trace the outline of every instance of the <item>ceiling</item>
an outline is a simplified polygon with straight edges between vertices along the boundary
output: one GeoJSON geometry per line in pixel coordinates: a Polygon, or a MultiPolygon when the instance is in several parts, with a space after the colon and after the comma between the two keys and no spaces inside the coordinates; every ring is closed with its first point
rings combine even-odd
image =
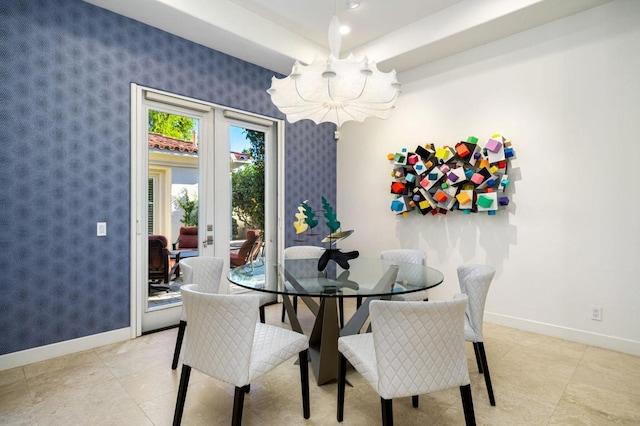
{"type": "Polygon", "coordinates": [[[606,0],[361,0],[360,8],[348,10],[345,6],[345,0],[83,0],[85,1],[230,55],[283,74],[288,74],[295,60],[310,64],[316,57],[326,57],[328,53],[328,29],[331,18],[334,14],[352,30],[342,38],[341,58],[352,52],[357,58],[366,56],[377,62],[382,72],[394,69],[400,73],[490,42],[611,1],[606,0]]]}

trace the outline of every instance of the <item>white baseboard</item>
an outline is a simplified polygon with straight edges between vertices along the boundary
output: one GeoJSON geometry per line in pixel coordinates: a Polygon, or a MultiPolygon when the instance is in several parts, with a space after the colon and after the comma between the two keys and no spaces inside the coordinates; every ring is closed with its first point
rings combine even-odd
{"type": "Polygon", "coordinates": [[[0,356],[0,371],[22,366],[82,351],[96,348],[102,346],[127,340],[132,339],[132,332],[130,327],[120,329],[66,341],[56,343],[3,355],[0,356]]]}
{"type": "Polygon", "coordinates": [[[566,327],[498,314],[485,312],[484,319],[486,322],[527,331],[539,334],[563,339],[588,345],[640,356],[640,342],[611,336],[604,335],[566,327]]]}

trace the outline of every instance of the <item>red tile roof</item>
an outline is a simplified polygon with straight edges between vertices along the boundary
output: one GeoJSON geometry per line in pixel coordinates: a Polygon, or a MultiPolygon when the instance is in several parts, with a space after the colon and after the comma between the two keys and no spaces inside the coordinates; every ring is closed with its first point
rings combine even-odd
{"type": "Polygon", "coordinates": [[[194,153],[198,153],[198,144],[191,141],[187,141],[178,139],[155,133],[149,132],[148,136],[148,140],[149,148],[156,148],[165,150],[185,152],[194,153]]]}

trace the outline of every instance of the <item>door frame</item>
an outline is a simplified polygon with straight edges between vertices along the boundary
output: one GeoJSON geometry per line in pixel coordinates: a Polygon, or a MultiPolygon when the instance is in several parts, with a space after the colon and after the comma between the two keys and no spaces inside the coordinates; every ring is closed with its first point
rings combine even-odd
{"type": "MultiPolygon", "coordinates": [[[[277,169],[275,175],[268,180],[271,184],[265,197],[265,210],[273,211],[277,217],[271,221],[276,229],[272,229],[272,249],[266,253],[269,259],[280,258],[283,252],[284,242],[283,220],[284,216],[284,121],[234,109],[186,97],[131,83],[131,189],[130,254],[130,310],[131,338],[142,335],[142,300],[145,294],[142,287],[146,285],[147,267],[146,260],[148,245],[147,240],[145,190],[147,186],[148,170],[147,158],[148,144],[137,125],[142,120],[146,121],[143,98],[153,96],[153,100],[181,107],[190,108],[193,104],[209,108],[212,112],[211,123],[201,123],[202,126],[213,125],[210,129],[211,140],[207,148],[205,140],[201,141],[202,156],[211,160],[208,166],[206,161],[201,166],[201,181],[200,191],[209,190],[202,187],[202,170],[212,166],[216,172],[229,174],[229,140],[219,140],[216,119],[222,113],[226,119],[258,123],[271,123],[273,135],[273,146],[276,156],[270,164],[274,164],[277,169]],[[223,144],[225,155],[220,155],[223,144]]],[[[230,193],[227,193],[226,202],[218,201],[214,210],[212,199],[208,208],[200,206],[201,212],[199,224],[205,232],[199,235],[199,246],[207,233],[205,226],[214,218],[215,211],[231,212],[230,193]]],[[[216,230],[211,255],[219,253],[228,259],[230,228],[226,226],[225,230],[216,230]],[[224,234],[228,234],[225,241],[224,234]]],[[[229,264],[227,259],[223,273],[223,281],[227,274],[229,264]]],[[[222,286],[221,290],[225,291],[228,286],[222,286]]]]}

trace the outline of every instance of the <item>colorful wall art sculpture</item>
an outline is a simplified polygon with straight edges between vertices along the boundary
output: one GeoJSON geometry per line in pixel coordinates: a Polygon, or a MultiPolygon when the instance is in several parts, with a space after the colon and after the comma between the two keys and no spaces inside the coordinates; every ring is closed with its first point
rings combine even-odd
{"type": "Polygon", "coordinates": [[[494,134],[486,143],[484,148],[479,145],[477,137],[471,136],[452,147],[447,145],[436,149],[433,144],[417,147],[413,153],[404,147],[401,152],[388,154],[388,159],[394,163],[392,175],[394,179],[391,185],[391,193],[396,196],[391,203],[391,211],[397,214],[407,216],[409,211],[416,210],[422,214],[445,214],[450,211],[458,210],[466,214],[482,212],[492,215],[509,204],[509,199],[505,191],[509,187],[508,168],[510,160],[516,156],[511,142],[498,134],[494,134]]]}

